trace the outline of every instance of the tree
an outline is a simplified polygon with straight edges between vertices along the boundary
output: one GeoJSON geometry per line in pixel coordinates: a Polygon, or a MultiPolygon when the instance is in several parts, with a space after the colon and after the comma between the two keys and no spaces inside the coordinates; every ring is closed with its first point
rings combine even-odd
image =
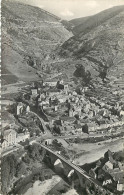
{"type": "Polygon", "coordinates": [[[23,94],[22,93],[18,93],[15,97],[16,102],[21,102],[23,98],[23,94]]]}
{"type": "Polygon", "coordinates": [[[78,93],[76,94],[82,95],[82,91],[81,93],[82,88],[79,86],[78,85],[75,91],[78,93]]]}
{"type": "Polygon", "coordinates": [[[48,64],[46,71],[47,74],[50,74],[51,70],[50,66],[48,64]]]}
{"type": "Polygon", "coordinates": [[[36,130],[36,136],[39,136],[41,131],[40,130],[38,127],[36,130]]]}
{"type": "Polygon", "coordinates": [[[56,123],[53,128],[53,132],[57,134],[61,134],[61,130],[60,129],[58,125],[57,127],[56,123]]]}
{"type": "Polygon", "coordinates": [[[44,156],[43,154],[43,150],[40,145],[34,144],[33,145],[29,145],[27,148],[27,159],[28,161],[28,157],[30,161],[32,158],[33,161],[38,160],[42,160],[44,156]]]}
{"type": "Polygon", "coordinates": [[[7,194],[9,188],[13,179],[16,176],[17,162],[18,164],[16,156],[13,154],[9,154],[11,155],[4,156],[1,161],[1,176],[2,186],[2,190],[3,194],[7,194]]]}
{"type": "Polygon", "coordinates": [[[22,161],[17,165],[16,176],[19,177],[20,177],[26,173],[26,166],[24,162],[22,161]]]}
{"type": "Polygon", "coordinates": [[[28,164],[29,166],[30,162],[30,159],[28,155],[26,154],[23,158],[22,156],[22,161],[28,164]]]}
{"type": "Polygon", "coordinates": [[[89,134],[88,129],[88,125],[86,124],[82,126],[82,131],[85,133],[89,134]]]}
{"type": "Polygon", "coordinates": [[[26,60],[28,65],[32,67],[34,66],[34,61],[33,57],[29,56],[28,55],[26,60]]]}
{"type": "Polygon", "coordinates": [[[104,68],[100,70],[99,77],[101,78],[104,83],[107,76],[107,68],[104,68]]]}
{"type": "Polygon", "coordinates": [[[82,77],[80,78],[84,77],[85,73],[85,69],[82,64],[78,64],[74,67],[76,67],[76,69],[74,73],[74,76],[77,77],[82,77]]]}
{"type": "Polygon", "coordinates": [[[77,114],[73,116],[78,120],[79,120],[79,115],[77,114]]]}
{"type": "Polygon", "coordinates": [[[82,82],[81,82],[83,86],[88,85],[89,85],[92,78],[91,79],[91,75],[90,71],[87,70],[86,72],[85,69],[83,65],[81,64],[77,64],[76,67],[76,69],[74,73],[74,76],[82,79],[82,82]]]}
{"type": "Polygon", "coordinates": [[[75,139],[75,143],[81,143],[81,139],[82,138],[78,137],[75,139]]]}
{"type": "Polygon", "coordinates": [[[91,80],[91,73],[87,70],[85,73],[85,79],[86,83],[89,83],[91,80]]]}
{"type": "Polygon", "coordinates": [[[114,60],[115,60],[117,56],[114,57],[113,53],[112,55],[111,52],[109,49],[108,52],[107,56],[105,56],[104,52],[100,58],[100,62],[98,62],[99,66],[98,67],[99,72],[99,76],[102,80],[104,83],[106,78],[107,80],[107,75],[108,69],[114,65],[114,60]]]}
{"type": "Polygon", "coordinates": [[[52,143],[58,151],[59,149],[60,151],[61,146],[62,148],[62,143],[59,143],[57,139],[54,139],[52,143]]]}

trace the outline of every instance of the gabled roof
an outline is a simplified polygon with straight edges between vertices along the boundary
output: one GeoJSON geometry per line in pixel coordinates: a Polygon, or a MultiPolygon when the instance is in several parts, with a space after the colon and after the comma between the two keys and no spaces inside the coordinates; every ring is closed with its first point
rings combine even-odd
{"type": "Polygon", "coordinates": [[[83,127],[79,124],[75,124],[75,128],[78,129],[78,128],[82,128],[83,127]]]}
{"type": "Polygon", "coordinates": [[[100,168],[98,168],[97,172],[99,173],[97,173],[99,177],[102,176],[102,180],[104,181],[108,179],[112,179],[112,181],[114,181],[112,176],[107,172],[100,168]]]}
{"type": "Polygon", "coordinates": [[[70,117],[67,116],[59,118],[64,121],[73,122],[75,121],[75,117],[70,117]]]}
{"type": "Polygon", "coordinates": [[[115,161],[113,158],[113,154],[109,149],[104,155],[105,159],[108,161],[109,160],[113,165],[115,161]]]}
{"type": "Polygon", "coordinates": [[[44,80],[44,83],[48,82],[49,83],[57,82],[58,80],[55,78],[51,79],[47,79],[45,82],[44,80]]]}
{"type": "Polygon", "coordinates": [[[123,183],[124,185],[124,172],[112,172],[111,174],[115,181],[120,182],[118,183],[123,183]]]}
{"type": "Polygon", "coordinates": [[[35,90],[36,92],[37,90],[37,88],[32,88],[31,91],[35,90]]]}

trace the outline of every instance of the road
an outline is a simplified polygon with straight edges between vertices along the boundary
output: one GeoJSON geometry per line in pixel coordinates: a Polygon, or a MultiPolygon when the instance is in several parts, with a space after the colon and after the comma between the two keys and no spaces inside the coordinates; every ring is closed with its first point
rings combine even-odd
{"type": "Polygon", "coordinates": [[[42,125],[46,136],[43,137],[52,138],[53,137],[52,133],[49,131],[44,123],[44,121],[41,117],[40,118],[38,114],[32,111],[29,112],[33,114],[36,116],[37,116],[37,117],[40,121],[42,125]]]}
{"type": "Polygon", "coordinates": [[[1,156],[3,157],[9,154],[22,148],[24,147],[20,145],[16,146],[15,144],[15,147],[10,148],[6,149],[8,150],[2,151],[1,156]]]}

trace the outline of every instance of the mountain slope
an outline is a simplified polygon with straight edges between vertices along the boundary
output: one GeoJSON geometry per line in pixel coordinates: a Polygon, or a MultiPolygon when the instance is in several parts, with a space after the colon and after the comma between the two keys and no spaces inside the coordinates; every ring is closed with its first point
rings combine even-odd
{"type": "MultiPolygon", "coordinates": [[[[111,87],[111,89],[114,93],[117,89],[121,93],[123,93],[124,87],[124,54],[123,56],[124,50],[124,7],[122,6],[114,16],[96,26],[86,33],[83,31],[74,36],[67,41],[63,44],[59,51],[60,56],[69,59],[73,58],[73,62],[77,63],[77,60],[80,60],[84,67],[89,70],[92,76],[93,80],[92,82],[95,82],[97,80],[101,82],[103,80],[104,83],[104,76],[106,80],[106,81],[111,87]],[[101,81],[98,79],[102,79],[101,81]]],[[[117,10],[114,7],[113,10],[117,10]]],[[[110,12],[112,11],[110,8],[110,12]]],[[[73,72],[75,71],[74,69],[73,72]]]]}
{"type": "Polygon", "coordinates": [[[71,21],[69,21],[75,25],[75,27],[73,29],[74,34],[78,34],[81,33],[85,34],[94,28],[98,26],[102,23],[106,22],[107,20],[112,18],[117,15],[122,11],[124,10],[124,6],[115,6],[117,7],[113,7],[109,9],[103,11],[93,16],[86,17],[82,18],[78,18],[71,21]]]}
{"type": "Polygon", "coordinates": [[[86,17],[78,18],[70,20],[69,22],[74,25],[75,28],[80,25],[84,23],[86,21],[91,17],[93,16],[88,16],[86,17]]]}
{"type": "Polygon", "coordinates": [[[84,58],[95,63],[102,66],[103,65],[102,60],[106,60],[106,63],[110,55],[111,58],[115,63],[123,59],[124,43],[124,16],[124,7],[122,7],[120,13],[110,19],[109,18],[106,22],[100,23],[100,25],[94,28],[89,32],[85,34],[82,32],[74,36],[64,43],[61,48],[59,52],[61,56],[72,57],[76,58],[74,59],[79,59],[84,58]]]}
{"type": "MultiPolygon", "coordinates": [[[[52,51],[59,45],[63,43],[71,37],[72,33],[66,29],[62,23],[60,18],[42,9],[17,2],[10,1],[4,0],[2,3],[2,60],[2,71],[3,75],[6,68],[10,73],[14,74],[18,78],[24,80],[32,80],[38,78],[35,72],[36,72],[33,68],[37,62],[41,67],[41,61],[49,58],[52,51]],[[26,61],[30,62],[31,67],[26,61]]],[[[5,76],[2,76],[3,80],[6,80],[5,76]]]]}

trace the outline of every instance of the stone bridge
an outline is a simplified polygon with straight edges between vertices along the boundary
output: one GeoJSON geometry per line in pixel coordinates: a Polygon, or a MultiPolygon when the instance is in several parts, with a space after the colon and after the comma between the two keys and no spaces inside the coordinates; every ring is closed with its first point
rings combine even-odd
{"type": "Polygon", "coordinates": [[[42,148],[46,151],[46,155],[45,158],[47,161],[47,162],[55,171],[57,173],[61,176],[65,176],[69,183],[71,182],[72,183],[76,180],[77,180],[81,188],[86,189],[88,189],[87,190],[91,188],[98,192],[98,194],[105,195],[107,194],[108,195],[112,193],[106,191],[100,183],[95,179],[90,176],[87,172],[82,169],[77,165],[73,164],[70,160],[67,159],[57,152],[56,152],[52,150],[48,147],[42,144],[40,144],[42,148]]]}

